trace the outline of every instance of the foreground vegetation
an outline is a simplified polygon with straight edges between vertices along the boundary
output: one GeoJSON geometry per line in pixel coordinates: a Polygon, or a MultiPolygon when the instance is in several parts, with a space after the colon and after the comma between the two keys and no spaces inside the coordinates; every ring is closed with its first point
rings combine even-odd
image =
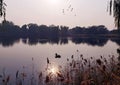
{"type": "MultiPolygon", "coordinates": [[[[120,85],[120,60],[119,62],[120,55],[119,58],[117,58],[113,55],[105,56],[107,57],[102,56],[101,55],[99,59],[95,59],[95,57],[91,57],[86,59],[85,60],[84,55],[80,54],[76,60],[74,57],[74,55],[73,55],[69,58],[66,59],[66,65],[64,66],[58,65],[60,66],[55,66],[55,64],[47,58],[47,64],[46,68],[42,71],[36,71],[34,67],[34,63],[31,65],[32,69],[31,68],[32,73],[27,72],[23,69],[25,69],[24,65],[22,71],[17,70],[15,74],[14,79],[11,78],[14,76],[10,75],[7,75],[7,71],[3,70],[3,72],[0,76],[0,85],[120,85]]],[[[118,48],[117,52],[120,54],[120,50],[118,48]]],[[[34,58],[32,58],[32,62],[34,62],[34,58]]],[[[77,52],[79,52],[78,49],[77,52]]]]}
{"type": "Polygon", "coordinates": [[[105,57],[101,56],[100,55],[100,59],[95,59],[92,57],[89,59],[84,59],[84,56],[82,55],[80,55],[80,59],[76,60],[74,60],[74,56],[71,57],[71,60],[67,59],[68,62],[64,69],[65,70],[61,70],[61,68],[57,73],[56,71],[56,76],[54,77],[54,74],[50,73],[46,76],[46,83],[48,84],[55,85],[53,84],[58,85],[60,82],[62,85],[66,84],[64,85],[120,85],[120,63],[115,60],[115,56],[113,55],[109,55],[109,59],[107,60],[105,57]],[[55,82],[54,83],[53,79],[56,79],[54,80],[58,82],[55,82]]]}

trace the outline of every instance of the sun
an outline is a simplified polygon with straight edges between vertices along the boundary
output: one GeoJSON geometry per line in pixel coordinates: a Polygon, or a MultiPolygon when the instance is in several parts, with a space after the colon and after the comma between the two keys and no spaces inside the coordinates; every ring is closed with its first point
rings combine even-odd
{"type": "Polygon", "coordinates": [[[58,4],[59,2],[59,0],[49,0],[49,3],[54,4],[58,4]]]}
{"type": "Polygon", "coordinates": [[[51,2],[51,3],[55,4],[58,3],[58,0],[50,0],[51,2]]]}

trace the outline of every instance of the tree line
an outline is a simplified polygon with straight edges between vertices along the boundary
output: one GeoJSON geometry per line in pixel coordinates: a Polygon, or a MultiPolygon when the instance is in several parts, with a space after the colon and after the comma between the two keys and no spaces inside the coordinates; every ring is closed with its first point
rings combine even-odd
{"type": "Polygon", "coordinates": [[[61,26],[49,25],[51,26],[43,25],[39,25],[31,23],[29,24],[25,24],[22,26],[21,27],[17,25],[14,25],[14,23],[9,21],[2,21],[4,22],[0,23],[0,37],[15,37],[28,38],[26,37],[31,38],[29,37],[33,38],[31,37],[36,38],[47,38],[62,37],[74,37],[78,36],[83,37],[88,37],[92,36],[91,37],[95,35],[98,36],[111,36],[115,35],[119,36],[120,34],[120,30],[114,30],[110,31],[103,25],[96,26],[84,27],[77,26],[73,28],[70,28],[66,26],[61,26]]]}

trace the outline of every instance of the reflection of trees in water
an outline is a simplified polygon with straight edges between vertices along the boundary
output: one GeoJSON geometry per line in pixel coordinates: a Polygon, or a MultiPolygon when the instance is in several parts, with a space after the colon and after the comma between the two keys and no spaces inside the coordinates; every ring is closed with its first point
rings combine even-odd
{"type": "Polygon", "coordinates": [[[19,42],[19,39],[17,38],[0,38],[0,45],[2,45],[4,47],[13,46],[14,44],[19,42]]]}
{"type": "Polygon", "coordinates": [[[60,41],[58,37],[56,38],[43,39],[39,38],[34,38],[33,37],[26,39],[22,39],[22,42],[25,44],[33,45],[37,45],[38,43],[43,44],[48,44],[46,43],[55,44],[59,44],[59,40],[60,41]]]}
{"type": "Polygon", "coordinates": [[[68,44],[68,39],[66,38],[61,38],[60,41],[61,46],[63,44],[68,44]]]}
{"type": "Polygon", "coordinates": [[[108,39],[109,38],[72,38],[72,42],[76,44],[86,43],[86,44],[94,46],[96,45],[99,46],[103,46],[107,43],[108,39]]]}
{"type": "Polygon", "coordinates": [[[116,43],[116,44],[120,46],[120,38],[112,38],[111,41],[116,43]]]}
{"type": "Polygon", "coordinates": [[[50,44],[59,44],[59,37],[54,37],[56,38],[49,38],[48,41],[50,44]]]}
{"type": "MultiPolygon", "coordinates": [[[[45,43],[54,44],[60,44],[60,45],[64,44],[68,44],[68,40],[69,42],[68,38],[57,38],[59,37],[55,38],[43,39],[30,38],[28,39],[28,43],[27,43],[26,42],[24,39],[23,43],[24,41],[25,43],[31,45],[35,45],[39,43],[42,44],[47,44],[45,43]]],[[[94,38],[72,38],[70,39],[73,43],[78,44],[85,43],[89,45],[95,46],[95,45],[99,46],[103,46],[107,43],[108,39],[106,38],[98,38],[100,39],[94,38]]]]}
{"type": "MultiPolygon", "coordinates": [[[[96,46],[104,46],[107,42],[109,39],[107,38],[84,38],[78,37],[80,38],[77,37],[76,39],[76,37],[68,39],[69,38],[64,38],[56,37],[52,38],[54,37],[44,39],[40,38],[30,37],[28,38],[23,38],[21,39],[22,43],[30,45],[45,44],[49,43],[50,44],[57,44],[61,45],[64,44],[68,44],[70,39],[70,41],[73,41],[71,42],[77,44],[81,44],[85,43],[89,45],[96,46]]],[[[13,46],[15,43],[20,42],[20,38],[0,38],[0,45],[4,46],[5,47],[9,46],[13,46]]],[[[119,46],[120,44],[120,39],[118,38],[113,39],[115,38],[113,38],[109,40],[112,40],[110,41],[117,43],[119,46]]]]}
{"type": "Polygon", "coordinates": [[[30,45],[36,45],[38,43],[38,39],[36,38],[29,38],[28,43],[30,45]]]}

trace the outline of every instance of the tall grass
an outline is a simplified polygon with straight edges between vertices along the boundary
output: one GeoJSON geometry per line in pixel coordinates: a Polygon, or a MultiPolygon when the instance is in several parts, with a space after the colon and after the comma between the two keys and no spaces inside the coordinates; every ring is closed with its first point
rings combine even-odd
{"type": "Polygon", "coordinates": [[[46,60],[47,61],[47,65],[44,71],[35,71],[34,64],[34,58],[32,58],[32,65],[31,74],[25,72],[23,66],[23,71],[21,71],[17,70],[15,74],[15,82],[12,82],[11,77],[10,75],[7,75],[5,70],[4,69],[2,74],[1,72],[0,79],[0,85],[120,85],[120,63],[116,58],[114,55],[109,55],[107,59],[103,56],[101,56],[97,59],[96,59],[93,57],[91,57],[87,59],[85,59],[83,54],[77,56],[80,57],[76,60],[73,55],[69,58],[66,59],[66,63],[67,62],[65,66],[56,66],[55,68],[55,65],[51,63],[51,62],[48,57],[46,60]]]}

